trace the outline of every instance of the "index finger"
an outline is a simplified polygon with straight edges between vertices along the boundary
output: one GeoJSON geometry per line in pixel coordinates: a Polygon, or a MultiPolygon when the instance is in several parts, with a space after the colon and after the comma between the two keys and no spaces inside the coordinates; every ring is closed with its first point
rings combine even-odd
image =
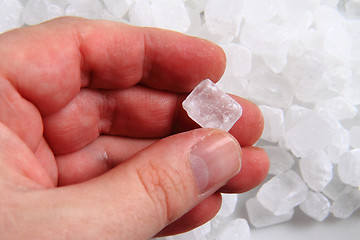
{"type": "Polygon", "coordinates": [[[42,114],[47,114],[56,112],[68,103],[79,91],[81,87],[108,89],[120,89],[127,88],[140,83],[159,89],[178,92],[188,92],[202,80],[208,78],[217,81],[223,73],[225,66],[225,56],[221,48],[211,42],[201,39],[166,30],[136,27],[114,22],[98,20],[89,20],[77,18],[61,18],[43,24],[14,31],[1,35],[0,40],[0,54],[4,61],[0,61],[0,73],[13,84],[23,97],[36,105],[42,114]]]}

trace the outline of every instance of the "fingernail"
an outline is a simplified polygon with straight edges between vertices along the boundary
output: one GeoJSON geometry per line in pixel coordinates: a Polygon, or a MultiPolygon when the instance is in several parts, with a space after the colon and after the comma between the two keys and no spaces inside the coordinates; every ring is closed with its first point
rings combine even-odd
{"type": "Polygon", "coordinates": [[[198,188],[199,194],[203,194],[217,187],[219,188],[239,172],[241,165],[240,145],[230,136],[223,134],[215,134],[213,135],[209,135],[193,146],[190,152],[190,162],[192,169],[194,178],[198,188]]]}

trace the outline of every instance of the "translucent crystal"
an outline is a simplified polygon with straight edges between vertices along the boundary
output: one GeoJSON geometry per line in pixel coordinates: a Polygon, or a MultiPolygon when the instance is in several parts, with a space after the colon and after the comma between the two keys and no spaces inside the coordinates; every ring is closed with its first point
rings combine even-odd
{"type": "Polygon", "coordinates": [[[285,133],[285,143],[288,148],[292,151],[294,155],[300,157],[307,156],[313,152],[321,151],[322,150],[331,143],[332,133],[332,127],[328,120],[323,116],[316,112],[311,112],[303,118],[297,122],[294,126],[285,133]]]}
{"type": "Polygon", "coordinates": [[[23,6],[20,1],[16,0],[3,0],[1,1],[0,2],[0,33],[15,28],[20,27],[21,25],[20,17],[23,11],[23,6]]]}
{"type": "Polygon", "coordinates": [[[285,58],[288,53],[288,33],[285,27],[270,23],[264,23],[259,25],[250,23],[246,23],[242,28],[240,36],[240,42],[252,51],[252,53],[262,56],[274,57],[285,58]]]}
{"type": "Polygon", "coordinates": [[[269,174],[273,174],[275,175],[280,174],[290,169],[294,165],[295,161],[289,152],[286,151],[286,150],[279,147],[273,146],[265,146],[263,147],[266,152],[268,156],[270,161],[270,165],[269,174]]]}
{"type": "Polygon", "coordinates": [[[65,14],[64,10],[67,4],[63,1],[59,0],[29,0],[26,5],[24,11],[23,15],[23,19],[26,24],[31,25],[37,24],[50,19],[62,16],[65,14]]]}
{"type": "Polygon", "coordinates": [[[338,175],[337,169],[337,165],[334,165],[333,174],[333,176],[330,182],[325,188],[322,192],[324,194],[329,198],[332,200],[335,200],[340,196],[345,193],[350,191],[351,189],[351,187],[350,186],[343,183],[340,179],[338,175]]]}
{"type": "Polygon", "coordinates": [[[186,32],[189,28],[191,23],[187,12],[185,8],[183,0],[151,0],[151,10],[153,25],[155,27],[168,29],[181,32],[186,32]]]}
{"type": "Polygon", "coordinates": [[[245,0],[209,0],[207,4],[204,12],[206,25],[209,31],[214,34],[219,34],[225,39],[230,41],[236,37],[239,33],[243,15],[245,0]]]}
{"type": "Polygon", "coordinates": [[[222,194],[222,204],[220,209],[216,216],[217,217],[225,218],[231,215],[235,210],[237,203],[237,194],[222,194]]]}
{"type": "Polygon", "coordinates": [[[323,194],[319,193],[312,192],[310,191],[307,196],[307,197],[300,205],[300,209],[307,215],[311,217],[320,222],[322,221],[329,215],[330,211],[330,203],[329,201],[323,194]]]}
{"type": "Polygon", "coordinates": [[[308,188],[301,178],[294,171],[290,170],[274,177],[264,184],[262,185],[257,194],[258,199],[263,206],[268,209],[276,215],[281,215],[289,213],[291,209],[292,209],[306,199],[308,190],[308,188]]]}
{"type": "Polygon", "coordinates": [[[225,131],[229,131],[235,123],[242,115],[242,109],[240,105],[228,95],[222,91],[211,81],[207,79],[201,82],[188,96],[183,103],[183,107],[187,112],[190,117],[202,127],[207,128],[215,128],[220,129],[225,131]]]}
{"type": "Polygon", "coordinates": [[[227,223],[221,231],[216,235],[215,239],[218,240],[225,240],[234,239],[249,240],[250,238],[250,229],[247,220],[242,218],[236,218],[227,223]]]}
{"type": "Polygon", "coordinates": [[[267,141],[271,142],[275,142],[279,141],[284,134],[285,133],[284,118],[283,110],[278,108],[274,108],[269,106],[263,105],[262,105],[258,107],[261,110],[264,117],[264,129],[261,138],[267,141]]]}
{"type": "Polygon", "coordinates": [[[355,117],[357,113],[358,112],[356,107],[349,103],[344,97],[339,96],[334,98],[333,98],[322,101],[316,103],[316,109],[319,111],[324,111],[328,113],[336,119],[338,120],[351,119],[355,117]]]}
{"type": "Polygon", "coordinates": [[[94,19],[101,19],[103,15],[103,7],[99,0],[81,0],[75,1],[77,0],[68,1],[70,4],[66,7],[65,12],[66,15],[71,16],[75,16],[94,19]]]}
{"type": "Polygon", "coordinates": [[[325,187],[331,180],[333,173],[333,167],[331,161],[328,156],[323,150],[319,152],[313,153],[306,157],[301,158],[299,162],[302,177],[309,187],[313,190],[317,192],[323,190],[325,187]]]}
{"type": "Polygon", "coordinates": [[[270,20],[277,14],[278,10],[278,3],[277,1],[269,0],[252,0],[246,2],[246,6],[244,14],[244,18],[245,18],[247,22],[256,23],[262,23],[267,22],[270,20]]]}
{"type": "Polygon", "coordinates": [[[260,58],[253,58],[253,63],[252,67],[253,71],[246,77],[249,81],[248,92],[250,99],[258,103],[280,108],[286,108],[290,107],[293,101],[294,93],[294,89],[291,82],[287,79],[281,75],[276,74],[269,69],[260,58]]]}
{"type": "Polygon", "coordinates": [[[331,211],[334,216],[340,218],[348,218],[353,213],[360,207],[360,193],[359,189],[354,189],[351,191],[343,194],[334,201],[331,207],[331,211]]]}
{"type": "Polygon", "coordinates": [[[263,227],[264,227],[288,221],[292,218],[294,213],[294,209],[291,209],[288,213],[281,215],[274,215],[271,211],[267,209],[261,204],[257,198],[250,198],[246,203],[246,207],[249,218],[250,221],[252,225],[258,228],[263,227]]]}
{"type": "Polygon", "coordinates": [[[226,68],[225,75],[229,75],[235,77],[242,77],[246,75],[250,72],[251,68],[252,60],[252,55],[250,51],[242,45],[233,43],[229,43],[221,45],[226,54],[227,61],[228,63],[226,68]]]}
{"type": "Polygon", "coordinates": [[[355,187],[359,187],[360,185],[360,148],[356,149],[354,149],[342,155],[338,164],[338,173],[341,180],[346,184],[348,184],[355,187]]]}
{"type": "Polygon", "coordinates": [[[117,17],[122,17],[128,11],[130,6],[135,0],[121,0],[123,1],[115,0],[103,0],[105,5],[107,9],[111,12],[117,17]]]}
{"type": "Polygon", "coordinates": [[[301,119],[311,112],[312,111],[308,108],[302,106],[296,105],[292,105],[287,111],[285,115],[285,126],[286,130],[288,130],[292,127],[301,119]]]}
{"type": "Polygon", "coordinates": [[[350,131],[351,146],[355,148],[360,148],[360,125],[356,125],[358,126],[354,126],[350,129],[349,133],[350,131]]]}
{"type": "Polygon", "coordinates": [[[248,81],[246,78],[240,77],[233,77],[228,75],[230,74],[224,74],[224,75],[220,80],[220,81],[216,83],[217,86],[224,91],[228,93],[233,94],[238,96],[242,96],[244,98],[248,97],[248,91],[247,93],[248,87],[248,81]]]}

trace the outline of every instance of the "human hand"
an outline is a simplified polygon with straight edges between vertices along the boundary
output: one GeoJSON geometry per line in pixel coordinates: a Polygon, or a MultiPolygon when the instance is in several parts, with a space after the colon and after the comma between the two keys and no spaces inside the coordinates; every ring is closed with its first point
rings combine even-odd
{"type": "Polygon", "coordinates": [[[220,48],[207,41],[164,30],[134,27],[118,23],[70,18],[61,18],[43,24],[16,30],[0,35],[0,192],[0,239],[121,239],[144,240],[156,235],[173,234],[191,229],[211,219],[219,209],[221,202],[220,192],[244,192],[258,185],[265,178],[269,165],[265,151],[252,146],[261,135],[263,120],[260,112],[254,104],[244,99],[233,96],[243,107],[243,115],[230,132],[234,137],[227,133],[212,129],[196,129],[196,124],[191,121],[181,107],[182,100],[201,80],[209,78],[216,82],[221,76],[225,67],[225,56],[220,48]]]}

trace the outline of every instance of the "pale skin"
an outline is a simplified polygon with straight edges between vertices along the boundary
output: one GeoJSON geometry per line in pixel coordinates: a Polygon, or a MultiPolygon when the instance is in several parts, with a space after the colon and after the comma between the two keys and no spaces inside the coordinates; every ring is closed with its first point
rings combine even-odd
{"type": "Polygon", "coordinates": [[[219,80],[225,69],[226,61],[223,51],[213,43],[200,39],[165,30],[135,27],[113,22],[87,20],[76,18],[62,18],[39,25],[16,30],[0,35],[0,192],[0,239],[118,239],[146,240],[155,235],[160,236],[174,234],[192,229],[211,219],[222,205],[220,192],[241,193],[249,190],[261,183],[267,173],[269,165],[268,158],[263,150],[252,146],[260,137],[263,126],[263,119],[256,105],[237,96],[232,97],[243,106],[243,116],[229,132],[233,137],[222,131],[211,129],[201,129],[189,119],[181,107],[182,100],[202,80],[208,78],[215,82],[219,80]],[[234,140],[241,160],[241,171],[234,172],[215,183],[205,193],[200,194],[189,165],[189,151],[199,140],[213,135],[234,140]]]}

